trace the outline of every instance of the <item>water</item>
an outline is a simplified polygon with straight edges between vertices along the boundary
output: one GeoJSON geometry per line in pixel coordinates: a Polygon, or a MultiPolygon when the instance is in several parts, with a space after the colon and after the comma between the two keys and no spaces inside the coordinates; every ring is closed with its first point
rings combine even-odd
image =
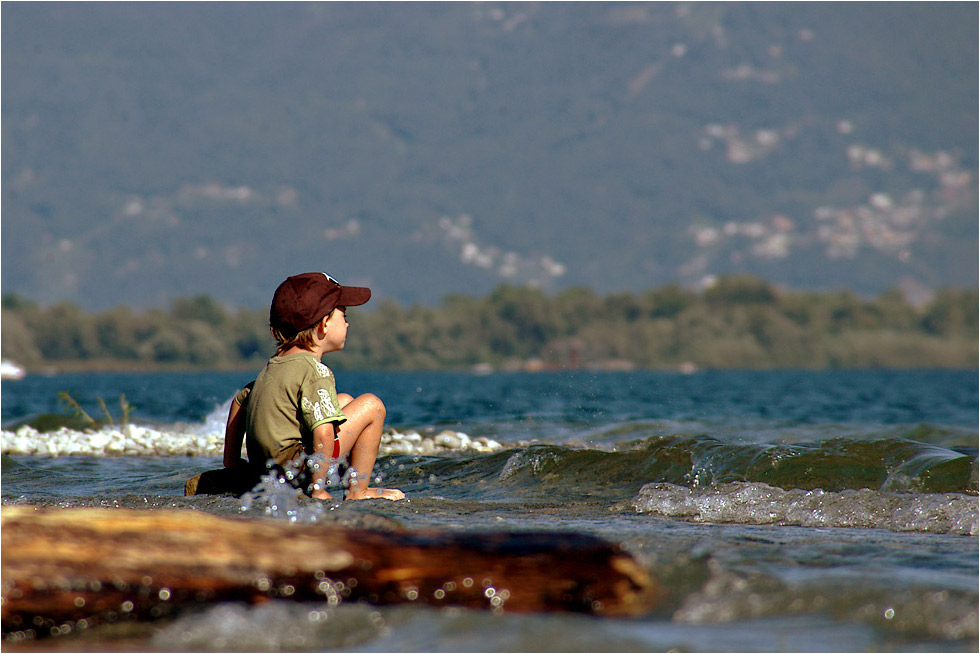
{"type": "MultiPolygon", "coordinates": [[[[277,488],[259,488],[245,497],[182,497],[185,478],[220,465],[221,435],[230,397],[252,376],[244,373],[145,374],[88,374],[36,376],[2,384],[3,503],[55,506],[188,507],[223,515],[272,516],[280,519],[383,528],[438,528],[456,530],[558,530],[594,534],[626,546],[665,588],[664,602],[643,618],[627,620],[565,615],[520,615],[411,606],[379,607],[347,603],[331,608],[275,600],[256,607],[232,602],[204,608],[127,636],[126,647],[193,650],[496,651],[894,651],[977,651],[978,642],[978,377],[975,371],[822,371],[658,373],[340,373],[337,385],[350,393],[374,392],[385,400],[389,413],[383,450],[375,470],[384,484],[404,489],[410,501],[323,505],[277,488]],[[101,397],[117,423],[94,432],[67,428],[45,434],[22,425],[44,414],[66,412],[58,405],[58,392],[67,391],[94,417],[102,418],[101,397]],[[118,424],[121,393],[135,408],[129,425],[118,424]]],[[[119,636],[94,630],[72,646],[97,650],[119,636]]]]}

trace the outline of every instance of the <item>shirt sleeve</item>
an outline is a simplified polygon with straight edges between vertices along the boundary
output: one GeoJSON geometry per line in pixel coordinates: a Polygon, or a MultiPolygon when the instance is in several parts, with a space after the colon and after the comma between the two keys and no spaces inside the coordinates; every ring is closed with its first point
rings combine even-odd
{"type": "Polygon", "coordinates": [[[316,362],[314,372],[303,386],[301,390],[302,394],[301,402],[303,421],[311,433],[317,426],[329,422],[340,424],[347,420],[340,408],[336,390],[335,379],[329,368],[321,363],[316,362]]]}
{"type": "Polygon", "coordinates": [[[249,396],[255,382],[253,381],[248,384],[239,391],[235,396],[233,401],[241,407],[245,407],[249,396]]]}

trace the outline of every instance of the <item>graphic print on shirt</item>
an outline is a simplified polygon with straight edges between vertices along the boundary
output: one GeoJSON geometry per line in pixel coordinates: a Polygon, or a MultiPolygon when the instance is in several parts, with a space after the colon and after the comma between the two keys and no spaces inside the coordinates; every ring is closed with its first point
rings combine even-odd
{"type": "Polygon", "coordinates": [[[319,402],[315,403],[311,402],[308,398],[303,398],[302,403],[304,413],[308,415],[311,413],[313,417],[312,424],[320,423],[324,418],[323,409],[319,402]]]}
{"type": "Polygon", "coordinates": [[[310,421],[310,425],[314,425],[325,420],[336,419],[340,413],[336,408],[330,397],[329,392],[321,388],[316,391],[320,398],[316,403],[307,398],[303,398],[302,402],[303,412],[309,417],[313,417],[310,421]]]}
{"type": "MultiPolygon", "coordinates": [[[[333,373],[328,367],[320,362],[315,363],[315,375],[321,380],[330,380],[325,387],[316,388],[317,401],[313,401],[311,392],[308,397],[303,397],[301,404],[303,412],[311,429],[321,422],[328,421],[344,422],[345,418],[339,407],[333,387],[333,373]]],[[[315,382],[314,386],[319,386],[323,382],[315,382]]]]}
{"type": "Polygon", "coordinates": [[[325,389],[318,389],[317,393],[320,399],[316,406],[321,406],[327,415],[334,415],[339,412],[332,400],[330,393],[325,389]]]}

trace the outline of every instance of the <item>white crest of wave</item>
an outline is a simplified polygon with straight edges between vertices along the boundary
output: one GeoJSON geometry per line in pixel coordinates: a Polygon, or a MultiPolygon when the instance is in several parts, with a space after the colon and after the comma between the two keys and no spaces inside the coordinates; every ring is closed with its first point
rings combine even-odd
{"type": "MultiPolygon", "coordinates": [[[[0,439],[3,454],[46,456],[82,455],[97,456],[182,456],[219,457],[223,455],[224,439],[224,426],[228,404],[218,408],[200,423],[175,425],[163,428],[157,428],[128,424],[83,431],[64,428],[51,432],[43,432],[26,425],[11,431],[3,430],[0,439]]],[[[485,437],[473,438],[462,432],[447,430],[425,436],[414,430],[400,431],[388,429],[383,435],[379,455],[438,455],[456,452],[493,452],[503,448],[499,442],[485,437]]]]}
{"type": "Polygon", "coordinates": [[[14,432],[2,431],[2,449],[4,454],[51,456],[75,455],[108,456],[220,456],[223,449],[223,433],[199,433],[167,431],[127,424],[116,428],[104,428],[94,431],[81,431],[63,428],[53,432],[41,432],[29,426],[22,426],[14,432]]]}
{"type": "Polygon", "coordinates": [[[639,512],[700,522],[818,527],[878,528],[899,532],[929,532],[977,536],[978,532],[978,509],[976,496],[955,493],[906,493],[865,489],[834,492],[820,490],[785,489],[761,483],[731,482],[703,488],[692,488],[666,483],[653,483],[643,486],[633,503],[634,509],[639,512]]]}

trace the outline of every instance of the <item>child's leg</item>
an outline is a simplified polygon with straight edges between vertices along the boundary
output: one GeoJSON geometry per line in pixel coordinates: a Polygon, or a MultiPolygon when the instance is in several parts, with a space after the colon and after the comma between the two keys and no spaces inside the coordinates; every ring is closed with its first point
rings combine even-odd
{"type": "Polygon", "coordinates": [[[337,431],[342,455],[350,453],[350,464],[357,472],[357,481],[349,488],[348,499],[384,498],[395,500],[405,497],[401,490],[370,488],[369,484],[380,444],[386,413],[386,409],[382,401],[374,394],[364,394],[345,403],[345,396],[339,396],[343,411],[347,418],[337,431]]]}

